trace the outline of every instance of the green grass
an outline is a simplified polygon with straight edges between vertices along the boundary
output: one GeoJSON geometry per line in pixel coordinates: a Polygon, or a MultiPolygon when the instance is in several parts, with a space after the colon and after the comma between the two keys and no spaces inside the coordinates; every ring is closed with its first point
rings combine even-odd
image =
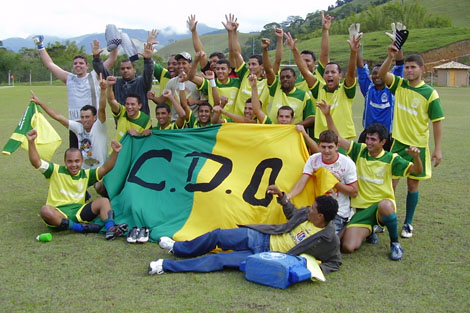
{"type": "MultiPolygon", "coordinates": [[[[470,163],[465,159],[470,153],[468,142],[470,108],[468,104],[470,88],[438,88],[445,112],[443,146],[444,162],[434,170],[432,179],[420,185],[420,200],[415,217],[415,236],[411,239],[401,241],[405,250],[404,259],[398,262],[388,261],[388,234],[379,234],[380,242],[376,246],[365,244],[354,254],[344,256],[341,271],[327,275],[327,283],[302,282],[283,291],[247,282],[240,271],[228,271],[205,274],[184,273],[147,276],[147,264],[155,258],[172,258],[155,244],[127,245],[124,238],[111,242],[96,234],[83,235],[66,231],[54,233],[52,243],[35,242],[36,235],[48,231],[37,214],[46,200],[48,185],[42,175],[30,166],[26,151],[20,150],[9,156],[1,156],[0,197],[2,201],[0,216],[1,253],[0,258],[0,304],[3,312],[163,312],[398,312],[468,312],[470,279],[469,260],[470,239],[468,202],[470,163]]],[[[30,87],[0,88],[0,145],[5,143],[15,127],[28,102],[30,87]]],[[[62,112],[66,112],[66,87],[33,87],[39,97],[62,112]]],[[[398,187],[397,198],[399,220],[403,221],[406,186],[403,180],[398,187]]],[[[354,118],[359,131],[362,111],[362,97],[358,96],[354,104],[354,118]]],[[[63,138],[67,138],[65,128],[54,121],[50,122],[63,138]]],[[[62,143],[53,160],[60,163],[66,143],[62,143]]],[[[110,137],[114,135],[111,118],[109,120],[110,137]]]]}

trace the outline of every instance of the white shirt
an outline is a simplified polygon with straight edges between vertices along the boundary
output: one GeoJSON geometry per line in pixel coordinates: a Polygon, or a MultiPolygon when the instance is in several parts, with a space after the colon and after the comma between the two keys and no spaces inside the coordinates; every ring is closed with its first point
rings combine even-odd
{"type": "Polygon", "coordinates": [[[82,169],[96,168],[103,165],[106,159],[107,153],[107,129],[106,124],[97,119],[89,132],[86,131],[81,123],[75,121],[69,120],[69,129],[77,135],[79,144],[79,148],[82,153],[83,159],[82,169]]]}
{"type": "Polygon", "coordinates": [[[77,75],[71,73],[67,76],[66,85],[68,93],[68,105],[69,113],[68,120],[79,121],[80,119],[80,110],[83,106],[88,105],[93,105],[91,93],[91,89],[90,84],[88,80],[88,75],[92,75],[95,93],[96,102],[95,106],[98,111],[100,89],[98,79],[95,71],[93,71],[80,79],[77,75]]]}
{"type": "MultiPolygon", "coordinates": [[[[333,163],[325,163],[322,158],[321,153],[317,153],[310,156],[305,165],[303,173],[307,175],[312,176],[315,170],[322,167],[327,169],[343,184],[349,185],[357,181],[356,165],[350,158],[342,154],[338,153],[338,157],[333,163]]],[[[338,211],[338,215],[344,218],[348,218],[353,214],[350,205],[350,199],[348,195],[332,189],[326,194],[331,196],[337,200],[339,206],[338,211]]]]}

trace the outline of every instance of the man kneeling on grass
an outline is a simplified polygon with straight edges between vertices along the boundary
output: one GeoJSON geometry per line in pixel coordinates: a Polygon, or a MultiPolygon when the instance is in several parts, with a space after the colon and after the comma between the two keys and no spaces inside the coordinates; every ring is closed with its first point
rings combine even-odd
{"type": "Polygon", "coordinates": [[[271,224],[244,225],[239,228],[229,229],[217,229],[189,241],[174,241],[168,237],[162,237],[159,244],[161,248],[165,249],[179,257],[194,257],[203,255],[218,247],[223,250],[235,250],[232,252],[211,254],[197,258],[182,260],[157,259],[150,263],[148,270],[149,274],[162,274],[166,272],[208,272],[220,270],[227,268],[239,268],[241,262],[245,260],[249,255],[272,250],[295,255],[306,253],[311,255],[322,262],[320,266],[324,274],[338,270],[341,264],[340,246],[339,239],[335,233],[335,225],[330,222],[337,215],[338,205],[336,200],[329,196],[321,196],[316,198],[313,205],[297,209],[275,185],[268,186],[267,193],[278,195],[278,201],[283,207],[283,211],[289,222],[277,225],[271,224]]]}
{"type": "Polygon", "coordinates": [[[107,231],[105,236],[107,240],[113,240],[127,230],[127,224],[114,225],[114,215],[108,198],[101,198],[85,204],[85,196],[87,188],[103,178],[114,166],[119,152],[122,146],[117,141],[113,140],[111,144],[113,151],[109,158],[102,166],[95,169],[82,169],[83,158],[80,150],[76,148],[71,148],[67,149],[64,156],[65,166],[47,162],[41,159],[36,148],[35,140],[38,132],[34,129],[27,133],[29,159],[34,168],[38,169],[46,178],[50,183],[46,205],[41,207],[40,216],[48,226],[57,228],[63,230],[69,229],[77,232],[88,233],[99,232],[102,226],[95,224],[88,224],[92,221],[99,215],[103,221],[107,231]]]}

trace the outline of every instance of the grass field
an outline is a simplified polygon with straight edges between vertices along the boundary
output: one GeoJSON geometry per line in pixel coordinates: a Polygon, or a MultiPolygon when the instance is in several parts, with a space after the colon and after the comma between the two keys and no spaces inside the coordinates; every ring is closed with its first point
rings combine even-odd
{"type": "MultiPolygon", "coordinates": [[[[327,283],[302,282],[283,291],[247,282],[242,273],[235,270],[205,274],[184,273],[147,276],[147,264],[156,257],[169,258],[156,244],[128,245],[123,238],[110,242],[105,241],[102,235],[93,234],[85,235],[64,231],[55,234],[51,243],[36,243],[35,236],[48,230],[37,214],[46,199],[48,185],[45,180],[29,163],[26,151],[20,150],[9,156],[1,156],[0,198],[2,202],[0,217],[1,252],[0,257],[0,311],[8,312],[239,312],[468,312],[470,303],[470,236],[469,183],[470,163],[465,159],[470,153],[469,139],[470,89],[438,88],[446,115],[443,141],[444,161],[434,172],[433,179],[420,184],[420,200],[414,221],[415,236],[408,240],[401,240],[406,253],[402,261],[394,262],[388,260],[388,234],[379,234],[379,245],[364,244],[355,254],[344,256],[342,270],[327,276],[327,283]]],[[[4,145],[13,131],[29,100],[29,87],[0,88],[0,145],[4,145]]],[[[66,113],[66,91],[64,86],[32,87],[39,97],[62,112],[66,113]]],[[[404,217],[404,200],[407,185],[402,180],[397,191],[398,212],[400,223],[404,217]]],[[[354,105],[354,118],[359,131],[362,112],[362,97],[358,96],[354,105]]],[[[62,156],[67,143],[63,143],[52,160],[62,164],[62,156]]],[[[63,138],[67,138],[65,128],[54,121],[50,122],[63,138]]],[[[114,133],[111,118],[108,124],[111,137],[114,133]]]]}

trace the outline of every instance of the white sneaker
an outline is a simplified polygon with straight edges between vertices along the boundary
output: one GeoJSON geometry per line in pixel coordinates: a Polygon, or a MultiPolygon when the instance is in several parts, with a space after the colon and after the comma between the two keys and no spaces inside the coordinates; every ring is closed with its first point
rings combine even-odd
{"type": "Polygon", "coordinates": [[[165,273],[163,269],[163,259],[157,259],[151,262],[150,263],[148,269],[148,274],[151,275],[157,274],[159,275],[165,273]]]}
{"type": "Polygon", "coordinates": [[[401,236],[403,238],[411,238],[413,235],[413,226],[410,224],[404,224],[402,229],[401,236]]]}
{"type": "Polygon", "coordinates": [[[384,228],[378,225],[375,225],[373,229],[374,229],[375,233],[382,233],[384,232],[384,228]]]}
{"type": "Polygon", "coordinates": [[[173,248],[175,241],[173,240],[169,237],[161,237],[160,239],[159,246],[163,249],[167,250],[170,254],[171,253],[173,252],[173,248]]]}

